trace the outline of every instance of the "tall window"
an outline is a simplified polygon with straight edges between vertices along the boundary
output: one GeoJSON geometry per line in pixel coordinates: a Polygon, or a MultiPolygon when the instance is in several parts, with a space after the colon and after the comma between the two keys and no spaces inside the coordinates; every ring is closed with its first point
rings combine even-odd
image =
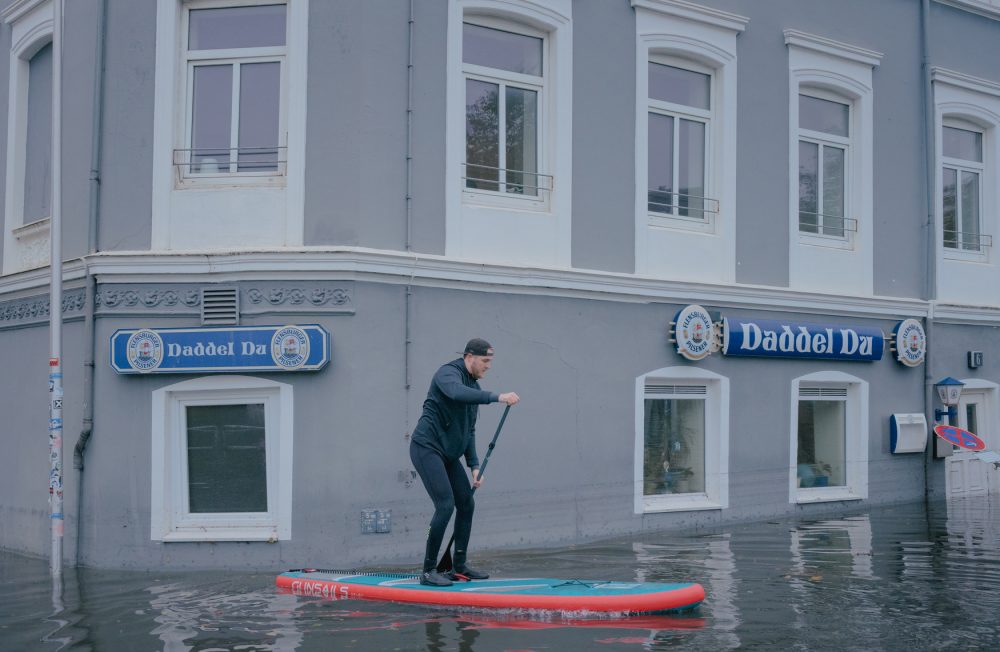
{"type": "Polygon", "coordinates": [[[637,514],[654,512],[723,509],[728,507],[729,407],[728,379],[708,371],[687,367],[672,367],[653,371],[636,379],[634,479],[634,509],[637,514]]]}
{"type": "Polygon", "coordinates": [[[842,372],[822,371],[793,379],[791,396],[789,458],[790,503],[802,503],[862,499],[868,496],[868,453],[869,439],[868,382],[842,372]]]}
{"type": "Polygon", "coordinates": [[[845,216],[849,189],[847,185],[851,141],[850,126],[851,106],[845,103],[811,95],[799,94],[799,228],[800,232],[843,238],[846,231],[856,231],[856,221],[845,216]]]}
{"type": "Polygon", "coordinates": [[[706,434],[705,405],[706,387],[701,385],[675,385],[646,381],[644,404],[643,495],[647,497],[671,494],[704,493],[706,472],[705,461],[706,434]]]}
{"type": "Polygon", "coordinates": [[[718,212],[716,200],[706,200],[706,169],[711,109],[711,75],[674,66],[650,61],[648,65],[648,210],[651,215],[672,216],[704,220],[707,213],[718,212]]]}
{"type": "Polygon", "coordinates": [[[545,86],[544,36],[509,31],[466,22],[463,26],[462,55],[465,86],[466,145],[465,188],[534,197],[551,188],[550,177],[539,173],[540,145],[539,118],[545,86]]]}
{"type": "Polygon", "coordinates": [[[942,132],[942,154],[943,242],[946,248],[966,251],[979,252],[985,244],[982,240],[981,221],[983,162],[983,135],[981,131],[944,125],[942,132]]]}
{"type": "Polygon", "coordinates": [[[203,176],[240,174],[273,175],[284,171],[284,148],[282,144],[283,82],[286,53],[286,4],[192,8],[187,13],[185,62],[187,69],[187,155],[176,157],[186,176],[203,176]]]}
{"type": "Polygon", "coordinates": [[[283,539],[291,537],[292,389],[289,385],[244,376],[200,377],[153,391],[151,536],[153,540],[194,541],[241,541],[283,539]]]}
{"type": "Polygon", "coordinates": [[[23,224],[28,224],[51,216],[52,172],[51,168],[52,140],[52,117],[53,49],[51,43],[39,50],[30,60],[28,66],[28,87],[25,155],[23,224]]]}
{"type": "Polygon", "coordinates": [[[798,402],[798,441],[796,474],[798,486],[803,488],[837,486],[844,486],[846,482],[846,424],[847,390],[840,388],[800,387],[800,398],[798,402]]]}

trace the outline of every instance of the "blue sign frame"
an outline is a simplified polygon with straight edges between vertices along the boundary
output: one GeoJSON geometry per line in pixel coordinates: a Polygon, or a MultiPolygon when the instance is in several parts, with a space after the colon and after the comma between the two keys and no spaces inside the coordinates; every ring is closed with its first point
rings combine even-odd
{"type": "Polygon", "coordinates": [[[260,371],[273,372],[319,371],[330,361],[331,341],[329,332],[317,324],[297,325],[236,327],[120,329],[110,337],[110,362],[113,369],[120,374],[234,372],[260,371]]]}
{"type": "Polygon", "coordinates": [[[881,360],[885,346],[885,336],[880,328],[860,326],[785,322],[774,320],[754,320],[725,318],[724,323],[723,355],[731,356],[814,359],[854,361],[876,361],[881,360]]]}

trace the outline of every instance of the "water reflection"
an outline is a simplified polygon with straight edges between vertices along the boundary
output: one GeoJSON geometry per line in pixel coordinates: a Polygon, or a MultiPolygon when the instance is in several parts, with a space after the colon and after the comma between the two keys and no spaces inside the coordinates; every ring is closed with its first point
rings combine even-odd
{"type": "Polygon", "coordinates": [[[707,599],[698,611],[677,616],[581,620],[558,615],[471,611],[293,596],[275,591],[273,573],[135,573],[66,569],[63,581],[53,585],[46,562],[0,552],[0,649],[7,650],[436,650],[536,650],[797,649],[1000,649],[1000,498],[994,495],[940,503],[891,506],[840,518],[772,521],[684,534],[664,533],[555,549],[502,553],[476,560],[500,575],[667,582],[696,581],[706,587],[707,599]]]}

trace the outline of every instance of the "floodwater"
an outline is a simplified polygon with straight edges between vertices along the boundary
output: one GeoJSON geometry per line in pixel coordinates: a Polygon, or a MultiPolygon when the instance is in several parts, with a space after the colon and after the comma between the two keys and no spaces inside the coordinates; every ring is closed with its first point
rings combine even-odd
{"type": "Polygon", "coordinates": [[[560,616],[454,610],[361,601],[338,601],[280,593],[274,587],[272,573],[142,573],[66,569],[59,599],[45,562],[0,552],[0,650],[290,650],[407,650],[456,651],[733,649],[784,650],[1000,650],[1000,495],[925,505],[921,503],[871,509],[838,519],[782,520],[686,533],[667,533],[556,549],[521,551],[475,556],[476,563],[498,575],[634,581],[699,582],[706,588],[706,601],[696,610],[683,614],[632,618],[575,620],[560,616]]]}

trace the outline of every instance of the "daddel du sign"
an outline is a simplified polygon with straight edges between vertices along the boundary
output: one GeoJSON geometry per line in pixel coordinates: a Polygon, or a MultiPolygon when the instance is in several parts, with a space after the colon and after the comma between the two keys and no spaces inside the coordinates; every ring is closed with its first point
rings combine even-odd
{"type": "Polygon", "coordinates": [[[788,322],[773,320],[749,320],[724,318],[723,354],[729,356],[803,358],[852,361],[879,361],[882,357],[885,345],[883,330],[874,327],[788,322]]]}
{"type": "Polygon", "coordinates": [[[121,374],[228,372],[265,371],[278,372],[316,371],[323,368],[330,360],[330,334],[321,326],[314,324],[302,325],[264,326],[221,328],[151,328],[118,330],[111,336],[110,365],[121,374]]]}

